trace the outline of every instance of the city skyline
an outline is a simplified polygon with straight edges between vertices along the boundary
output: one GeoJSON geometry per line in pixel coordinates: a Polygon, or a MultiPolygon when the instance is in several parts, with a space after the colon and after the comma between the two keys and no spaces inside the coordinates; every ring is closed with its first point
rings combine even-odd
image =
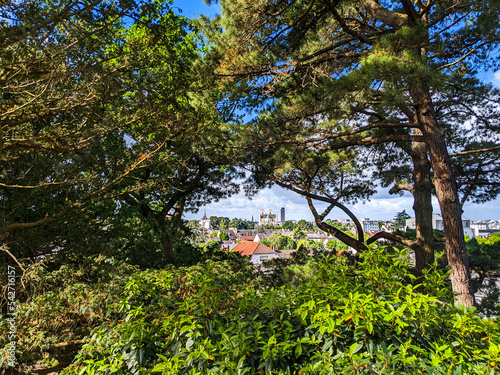
{"type": "MultiPolygon", "coordinates": [[[[257,222],[260,209],[271,209],[278,214],[281,207],[285,207],[287,220],[304,220],[313,221],[313,217],[305,199],[297,194],[276,186],[261,191],[252,199],[246,198],[243,192],[228,198],[204,206],[196,213],[186,213],[185,220],[201,219],[205,209],[208,216],[218,216],[251,220],[252,215],[257,222]]],[[[404,210],[413,217],[413,198],[408,192],[402,196],[395,196],[388,193],[388,189],[380,188],[371,200],[364,203],[361,201],[347,206],[358,219],[367,218],[378,220],[392,220],[397,213],[404,210]]],[[[465,203],[463,215],[473,221],[486,220],[500,220],[500,199],[482,204],[465,203]]],[[[340,219],[349,217],[338,209],[333,209],[326,219],[340,219]]],[[[440,214],[439,206],[435,197],[432,198],[434,213],[440,214]]],[[[325,209],[327,205],[317,202],[317,210],[325,209]]]]}

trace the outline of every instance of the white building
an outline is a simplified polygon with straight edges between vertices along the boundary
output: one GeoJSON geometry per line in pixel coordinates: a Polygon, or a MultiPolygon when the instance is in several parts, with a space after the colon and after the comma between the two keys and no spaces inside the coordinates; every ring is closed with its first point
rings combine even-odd
{"type": "Polygon", "coordinates": [[[210,218],[207,218],[206,214],[206,210],[204,210],[204,214],[203,218],[199,221],[200,226],[202,229],[203,230],[208,230],[212,229],[211,226],[210,222],[210,218]]]}
{"type": "Polygon", "coordinates": [[[251,263],[256,264],[260,264],[263,262],[273,258],[279,258],[281,257],[279,253],[259,242],[247,241],[241,241],[231,250],[242,255],[250,257],[251,263]]]}
{"type": "Polygon", "coordinates": [[[489,229],[488,223],[484,221],[479,221],[477,222],[471,222],[471,225],[470,225],[473,230],[485,230],[489,229]]]}
{"type": "Polygon", "coordinates": [[[352,224],[352,223],[351,219],[339,219],[337,220],[338,222],[339,223],[343,225],[352,224]]]}
{"type": "MultiPolygon", "coordinates": [[[[444,226],[442,217],[438,214],[432,214],[432,226],[434,230],[444,231],[444,226]]],[[[464,231],[464,235],[469,235],[470,237],[474,237],[474,232],[471,228],[471,223],[469,219],[462,215],[462,223],[464,231]]],[[[411,218],[406,220],[406,225],[407,229],[416,229],[416,218],[411,218]]]]}
{"type": "Polygon", "coordinates": [[[259,225],[278,225],[278,215],[273,213],[271,209],[266,210],[262,209],[260,212],[259,217],[259,225]]]}
{"type": "Polygon", "coordinates": [[[364,233],[365,232],[377,232],[380,230],[379,227],[379,221],[377,220],[371,220],[368,218],[364,218],[360,220],[361,225],[362,225],[364,233]]]}

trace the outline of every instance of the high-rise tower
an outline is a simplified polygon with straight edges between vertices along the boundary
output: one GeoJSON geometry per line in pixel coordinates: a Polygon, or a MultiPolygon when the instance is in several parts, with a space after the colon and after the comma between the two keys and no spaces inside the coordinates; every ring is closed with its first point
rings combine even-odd
{"type": "Polygon", "coordinates": [[[285,209],[283,206],[280,211],[281,217],[280,216],[281,222],[282,225],[285,221],[285,209]]]}

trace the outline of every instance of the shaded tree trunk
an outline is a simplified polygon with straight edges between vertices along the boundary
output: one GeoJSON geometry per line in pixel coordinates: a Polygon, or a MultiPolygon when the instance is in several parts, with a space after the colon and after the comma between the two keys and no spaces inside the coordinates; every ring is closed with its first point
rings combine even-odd
{"type": "MultiPolygon", "coordinates": [[[[432,215],[433,211],[432,204],[432,194],[431,167],[427,155],[427,151],[424,143],[416,142],[414,145],[410,155],[414,165],[413,182],[413,194],[414,200],[413,209],[415,214],[416,236],[415,242],[412,248],[415,253],[415,266],[418,273],[427,268],[434,262],[434,243],[432,223],[432,215]]],[[[415,133],[420,133],[417,135],[422,135],[420,130],[416,128],[415,133]]]]}
{"type": "Polygon", "coordinates": [[[163,252],[166,260],[168,264],[174,264],[176,263],[175,259],[175,255],[169,234],[165,234],[161,236],[161,243],[163,252]]]}
{"type": "Polygon", "coordinates": [[[461,218],[462,211],[456,185],[451,166],[450,158],[448,154],[443,132],[439,129],[428,87],[418,84],[409,86],[409,91],[414,103],[420,128],[424,136],[434,173],[434,185],[436,189],[436,194],[440,205],[446,237],[446,252],[449,264],[452,270],[451,279],[453,292],[456,293],[455,301],[466,306],[473,306],[475,303],[469,267],[461,218]]]}

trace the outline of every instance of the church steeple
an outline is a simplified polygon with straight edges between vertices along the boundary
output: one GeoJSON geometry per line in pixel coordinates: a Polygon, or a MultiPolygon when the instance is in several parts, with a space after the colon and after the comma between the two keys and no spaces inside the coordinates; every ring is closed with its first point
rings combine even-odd
{"type": "Polygon", "coordinates": [[[206,208],[204,211],[204,215],[202,219],[202,220],[206,220],[207,219],[206,212],[206,208]]]}

